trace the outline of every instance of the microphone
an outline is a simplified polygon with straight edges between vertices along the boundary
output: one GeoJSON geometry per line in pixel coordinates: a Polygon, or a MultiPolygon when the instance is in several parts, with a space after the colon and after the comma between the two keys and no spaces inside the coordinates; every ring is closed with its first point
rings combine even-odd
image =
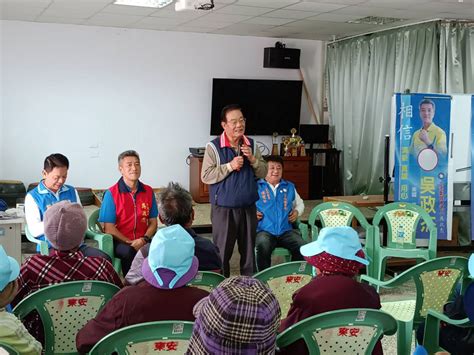
{"type": "Polygon", "coordinates": [[[239,153],[236,155],[241,156],[242,154],[241,148],[244,144],[244,142],[242,138],[241,138],[238,143],[238,149],[237,153],[239,153]]]}

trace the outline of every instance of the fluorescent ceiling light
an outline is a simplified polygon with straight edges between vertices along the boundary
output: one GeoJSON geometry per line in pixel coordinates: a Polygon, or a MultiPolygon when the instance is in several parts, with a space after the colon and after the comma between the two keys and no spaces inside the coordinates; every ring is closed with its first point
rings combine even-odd
{"type": "Polygon", "coordinates": [[[160,8],[164,7],[172,3],[174,1],[172,0],[115,0],[113,4],[119,5],[123,5],[136,6],[143,7],[160,8]]]}

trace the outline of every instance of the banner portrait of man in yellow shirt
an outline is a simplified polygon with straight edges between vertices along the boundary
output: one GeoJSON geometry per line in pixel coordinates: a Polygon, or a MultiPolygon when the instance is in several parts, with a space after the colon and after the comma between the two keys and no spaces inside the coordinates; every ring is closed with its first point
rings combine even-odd
{"type": "Polygon", "coordinates": [[[423,149],[430,149],[436,152],[438,156],[447,154],[447,145],[446,134],[444,130],[433,123],[433,119],[435,115],[435,103],[429,99],[423,99],[419,105],[419,112],[422,122],[422,126],[419,130],[415,131],[412,138],[411,149],[412,154],[416,157],[423,149]]]}

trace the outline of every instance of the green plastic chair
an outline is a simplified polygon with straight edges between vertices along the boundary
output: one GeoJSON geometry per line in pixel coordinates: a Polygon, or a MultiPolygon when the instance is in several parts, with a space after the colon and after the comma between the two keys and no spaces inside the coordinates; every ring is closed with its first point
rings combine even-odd
{"type": "Polygon", "coordinates": [[[347,309],[327,312],[313,316],[301,321],[287,329],[277,336],[277,347],[282,349],[301,339],[305,341],[307,347],[310,355],[329,354],[342,354],[346,353],[370,355],[377,342],[382,335],[393,335],[397,329],[397,324],[394,318],[385,312],[379,310],[360,308],[362,309],[347,309]]]}
{"type": "MultiPolygon", "coordinates": [[[[474,324],[467,317],[463,319],[458,320],[452,319],[445,315],[441,313],[434,310],[428,310],[426,318],[424,336],[423,344],[428,353],[431,354],[440,351],[447,351],[441,347],[440,347],[439,343],[440,323],[441,321],[447,324],[452,325],[459,327],[466,328],[473,328],[474,324]]],[[[472,294],[468,296],[464,295],[464,305],[471,303],[471,305],[474,301],[472,294]]],[[[474,283],[468,286],[471,290],[474,289],[474,283]]]]}
{"type": "Polygon", "coordinates": [[[309,226],[311,229],[311,236],[313,241],[318,239],[319,229],[316,223],[318,221],[320,222],[322,227],[352,226],[353,219],[355,218],[359,224],[363,227],[366,233],[366,241],[371,231],[372,227],[359,209],[351,204],[343,202],[325,202],[314,207],[310,214],[308,221],[309,226]]]}
{"type": "Polygon", "coordinates": [[[16,305],[13,312],[20,320],[24,319],[27,315],[33,311],[37,311],[41,319],[45,332],[45,343],[44,350],[46,354],[77,354],[76,343],[75,338],[77,333],[90,319],[94,318],[112,296],[121,289],[115,285],[100,281],[85,280],[83,281],[73,281],[57,284],[43,288],[29,295],[16,305]]]}
{"type": "Polygon", "coordinates": [[[372,223],[374,231],[370,234],[371,238],[367,243],[367,251],[369,256],[372,260],[372,269],[373,273],[369,276],[382,280],[384,279],[387,258],[391,257],[406,258],[411,258],[420,260],[430,260],[436,258],[437,238],[437,228],[427,212],[422,208],[414,204],[395,202],[386,205],[380,208],[375,215],[372,223]],[[416,240],[417,226],[422,220],[425,224],[429,231],[429,235],[428,248],[416,247],[416,240]],[[382,246],[380,240],[380,222],[385,219],[387,226],[387,246],[382,246]],[[403,244],[396,240],[401,230],[403,234],[403,244]]]}
{"type": "Polygon", "coordinates": [[[325,202],[314,207],[309,216],[308,223],[311,230],[311,236],[313,241],[317,240],[319,233],[319,229],[317,225],[318,220],[323,228],[326,227],[352,226],[354,218],[365,231],[365,241],[364,251],[371,262],[366,268],[366,273],[371,276],[373,275],[371,248],[368,244],[372,237],[373,230],[372,226],[358,208],[349,203],[343,202],[325,202]]]}
{"type": "Polygon", "coordinates": [[[152,354],[156,352],[161,352],[177,354],[184,354],[189,346],[189,340],[192,334],[193,322],[172,320],[174,321],[161,321],[138,324],[125,327],[115,331],[102,338],[92,349],[88,355],[97,355],[116,354],[120,355],[139,354],[152,354]]]}
{"type": "Polygon", "coordinates": [[[91,236],[94,240],[102,240],[99,242],[99,248],[104,252],[108,254],[112,261],[112,264],[117,273],[120,274],[122,270],[121,265],[121,259],[115,257],[114,250],[113,235],[104,233],[101,225],[98,220],[100,211],[100,209],[96,209],[89,217],[88,222],[88,229],[87,234],[91,236]]]}
{"type": "Polygon", "coordinates": [[[222,275],[214,272],[206,271],[198,271],[194,279],[189,282],[188,286],[196,287],[204,290],[210,292],[220,284],[226,278],[222,275]]]}
{"type": "Polygon", "coordinates": [[[432,310],[428,310],[425,327],[424,340],[424,346],[428,353],[429,354],[433,354],[439,351],[446,351],[439,344],[440,321],[444,322],[448,324],[458,326],[456,327],[470,328],[474,327],[474,324],[470,322],[468,318],[457,320],[452,319],[439,312],[432,310]]]}
{"type": "Polygon", "coordinates": [[[29,225],[25,224],[25,234],[27,238],[29,241],[38,245],[39,245],[41,255],[49,255],[49,247],[47,242],[34,237],[29,230],[28,226],[29,225]]]}
{"type": "Polygon", "coordinates": [[[312,266],[304,261],[294,261],[273,266],[255,274],[254,278],[266,283],[275,295],[280,305],[282,318],[286,317],[292,301],[292,297],[295,291],[306,285],[312,278],[312,266]]]}
{"type": "Polygon", "coordinates": [[[458,282],[465,279],[468,274],[468,259],[463,257],[444,257],[427,261],[419,264],[405,271],[396,277],[388,281],[382,281],[370,277],[366,275],[361,275],[361,281],[366,281],[375,286],[385,288],[396,288],[409,281],[414,281],[416,292],[416,299],[405,300],[389,302],[382,302],[382,310],[390,314],[397,320],[398,326],[397,342],[398,354],[405,355],[410,353],[413,331],[418,326],[423,322],[429,310],[434,310],[442,313],[444,304],[447,303],[453,293],[458,282]]]}
{"type": "Polygon", "coordinates": [[[0,343],[0,349],[4,350],[10,355],[20,355],[20,354],[15,348],[8,344],[1,342],[0,343]]]}

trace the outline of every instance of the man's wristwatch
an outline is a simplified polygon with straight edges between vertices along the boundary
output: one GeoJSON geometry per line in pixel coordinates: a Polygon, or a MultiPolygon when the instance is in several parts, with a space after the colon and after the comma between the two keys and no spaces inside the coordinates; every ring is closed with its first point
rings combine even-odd
{"type": "Polygon", "coordinates": [[[151,238],[147,236],[143,236],[142,239],[147,243],[151,243],[152,238],[151,238]]]}

